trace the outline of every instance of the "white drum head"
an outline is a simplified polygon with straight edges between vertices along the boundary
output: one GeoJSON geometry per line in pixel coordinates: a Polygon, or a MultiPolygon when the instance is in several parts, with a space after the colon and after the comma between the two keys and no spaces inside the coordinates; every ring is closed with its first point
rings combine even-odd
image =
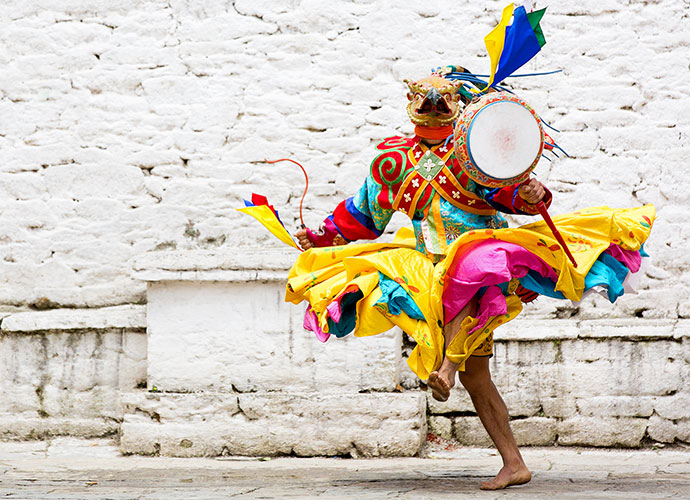
{"type": "Polygon", "coordinates": [[[467,148],[474,165],[487,176],[497,179],[508,179],[518,176],[530,168],[539,154],[542,146],[542,139],[540,126],[536,119],[529,110],[519,103],[510,101],[499,101],[490,104],[480,110],[471,122],[467,135],[467,148]]]}

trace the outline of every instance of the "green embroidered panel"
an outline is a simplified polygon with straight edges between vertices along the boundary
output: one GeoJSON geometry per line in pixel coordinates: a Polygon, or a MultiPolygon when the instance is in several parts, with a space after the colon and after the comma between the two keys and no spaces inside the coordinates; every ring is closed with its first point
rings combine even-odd
{"type": "Polygon", "coordinates": [[[430,181],[434,179],[444,166],[446,164],[440,158],[430,151],[427,151],[420,159],[416,165],[415,169],[425,180],[430,181]]]}

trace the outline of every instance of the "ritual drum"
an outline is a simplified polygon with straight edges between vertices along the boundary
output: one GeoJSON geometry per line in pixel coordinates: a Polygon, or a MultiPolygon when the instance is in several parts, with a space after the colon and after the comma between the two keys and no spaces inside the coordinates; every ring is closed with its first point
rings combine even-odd
{"type": "Polygon", "coordinates": [[[544,132],[539,119],[534,111],[525,101],[514,95],[506,92],[495,92],[484,95],[468,104],[456,123],[454,132],[455,152],[460,165],[470,178],[482,185],[490,187],[502,187],[521,183],[527,180],[542,154],[544,143],[544,132]]]}

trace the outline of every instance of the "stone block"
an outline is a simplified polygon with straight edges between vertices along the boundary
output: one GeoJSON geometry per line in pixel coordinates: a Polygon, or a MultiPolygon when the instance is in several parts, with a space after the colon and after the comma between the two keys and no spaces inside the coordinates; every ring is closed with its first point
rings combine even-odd
{"type": "Polygon", "coordinates": [[[466,390],[458,383],[451,391],[450,395],[447,401],[443,402],[438,401],[433,398],[430,390],[426,393],[428,409],[431,415],[440,415],[454,413],[474,412],[474,406],[466,390]]]}
{"type": "Polygon", "coordinates": [[[690,337],[683,337],[681,345],[681,359],[687,364],[685,365],[690,364],[690,337]]]}
{"type": "Polygon", "coordinates": [[[530,417],[538,415],[542,409],[541,396],[528,385],[524,387],[517,386],[512,388],[512,390],[506,390],[502,387],[499,387],[499,391],[508,409],[509,413],[512,417],[530,417]]]}
{"type": "MultiPolygon", "coordinates": [[[[2,324],[8,328],[0,337],[0,390],[5,396],[0,403],[0,417],[7,418],[14,415],[17,420],[21,420],[40,417],[55,422],[66,419],[108,419],[119,420],[121,416],[119,389],[133,390],[145,377],[145,359],[130,358],[128,362],[123,362],[123,336],[134,336],[145,337],[144,333],[121,328],[87,329],[88,324],[81,319],[55,321],[52,331],[46,317],[62,318],[56,311],[23,313],[12,323],[2,324]]],[[[47,423],[39,429],[52,429],[51,424],[47,423]]],[[[101,321],[102,316],[94,315],[101,321]]]]}
{"type": "Polygon", "coordinates": [[[132,393],[124,397],[124,421],[122,425],[121,449],[124,454],[159,454],[167,456],[215,456],[223,454],[259,456],[289,455],[308,456],[350,455],[355,456],[411,456],[418,453],[426,437],[426,414],[423,394],[418,393],[329,395],[315,394],[230,394],[212,393],[178,394],[132,393]]]}
{"type": "Polygon", "coordinates": [[[491,440],[478,417],[453,417],[453,435],[458,442],[463,445],[485,447],[494,447],[491,440]]]}
{"type": "MultiPolygon", "coordinates": [[[[654,409],[659,417],[670,420],[678,420],[690,417],[690,394],[687,392],[683,392],[672,395],[657,397],[654,401],[654,409]]],[[[690,371],[690,367],[688,367],[688,371],[690,371]]]]}
{"type": "Polygon", "coordinates": [[[166,251],[145,253],[135,258],[132,265],[134,278],[150,282],[175,281],[224,281],[230,283],[243,283],[247,281],[264,283],[271,282],[280,282],[284,285],[288,276],[288,272],[295,260],[295,254],[275,249],[246,248],[236,251],[221,250],[215,251],[189,249],[182,251],[166,251]]]}
{"type": "Polygon", "coordinates": [[[664,443],[674,443],[678,436],[677,428],[673,421],[654,415],[649,418],[647,432],[648,435],[652,440],[664,443]]]}
{"type": "Polygon", "coordinates": [[[117,329],[123,329],[143,331],[146,327],[146,306],[128,305],[95,309],[59,309],[43,311],[21,312],[11,314],[3,319],[1,327],[3,333],[28,333],[73,331],[85,331],[117,329]]]}
{"type": "Polygon", "coordinates": [[[126,331],[123,334],[122,355],[119,366],[119,389],[122,391],[129,391],[134,387],[145,387],[147,383],[147,337],[145,333],[126,331]]]}
{"type": "Polygon", "coordinates": [[[676,422],[677,429],[677,435],[679,440],[685,443],[690,443],[690,418],[685,418],[676,422]]]}
{"type": "Polygon", "coordinates": [[[575,399],[565,391],[561,396],[553,397],[545,397],[541,398],[542,410],[547,417],[564,418],[569,418],[578,415],[578,409],[576,405],[575,399]]]}
{"type": "Polygon", "coordinates": [[[584,416],[609,417],[650,417],[657,405],[656,398],[649,396],[618,396],[609,395],[605,396],[583,397],[576,399],[576,404],[580,414],[584,416]]]}
{"type": "MultiPolygon", "coordinates": [[[[566,339],[576,339],[581,331],[577,322],[570,320],[562,320],[558,321],[539,319],[521,319],[517,321],[511,321],[497,330],[496,342],[516,341],[508,343],[505,348],[509,349],[506,354],[518,365],[524,354],[522,342],[533,341],[544,342],[538,346],[545,348],[545,352],[540,353],[540,360],[544,362],[553,362],[552,353],[549,346],[545,341],[562,341],[566,339]]],[[[529,364],[534,359],[525,359],[524,363],[529,364]]],[[[529,346],[525,348],[534,351],[533,346],[529,346]]],[[[530,358],[534,356],[535,352],[529,352],[530,358]]]]}
{"type": "Polygon", "coordinates": [[[639,447],[647,429],[648,422],[647,418],[611,418],[589,417],[574,417],[559,422],[557,426],[558,440],[558,445],[569,445],[615,447],[639,447]]]}
{"type": "Polygon", "coordinates": [[[44,179],[38,174],[25,172],[10,174],[0,174],[0,199],[6,200],[10,199],[23,200],[34,200],[39,198],[45,190],[45,186],[44,179]]]}
{"type": "Polygon", "coordinates": [[[565,376],[567,372],[567,363],[562,359],[557,363],[539,366],[535,366],[536,380],[536,392],[540,400],[552,398],[558,398],[562,399],[571,397],[572,388],[568,385],[568,381],[565,376]]]}
{"type": "Polygon", "coordinates": [[[674,338],[673,337],[676,320],[665,319],[657,320],[652,319],[626,318],[591,320],[583,321],[579,323],[579,338],[619,338],[627,340],[668,339],[674,338]]]}
{"type": "Polygon", "coordinates": [[[427,418],[428,432],[444,439],[452,439],[453,435],[453,423],[451,418],[439,416],[431,416],[427,418]]]}
{"type": "Polygon", "coordinates": [[[680,340],[690,339],[690,320],[686,319],[682,319],[677,321],[674,327],[674,338],[680,340]]]}
{"type": "Polygon", "coordinates": [[[554,445],[557,437],[557,420],[551,418],[537,417],[522,419],[515,419],[511,420],[510,425],[516,440],[518,446],[550,446],[554,445]]]}
{"type": "Polygon", "coordinates": [[[83,199],[96,197],[109,198],[125,198],[135,196],[143,196],[144,191],[143,174],[140,168],[124,165],[111,165],[98,164],[94,165],[85,165],[53,166],[48,168],[45,174],[47,190],[54,198],[83,199]]]}
{"type": "MultiPolygon", "coordinates": [[[[552,370],[553,364],[541,365],[537,361],[531,366],[523,365],[503,364],[496,360],[492,365],[492,378],[499,392],[502,396],[512,416],[532,416],[537,414],[541,408],[542,387],[544,383],[544,377],[552,370]]],[[[537,360],[543,350],[537,341],[526,344],[531,346],[537,360]]],[[[547,349],[551,341],[546,341],[547,349]]]]}
{"type": "MultiPolygon", "coordinates": [[[[643,319],[667,320],[671,318],[677,318],[679,300],[682,296],[675,291],[681,287],[671,285],[662,289],[654,288],[644,289],[648,280],[644,276],[640,276],[641,287],[638,285],[639,292],[635,295],[630,295],[616,304],[616,308],[622,316],[635,316],[642,315],[643,319]]],[[[663,251],[657,253],[656,258],[675,262],[678,267],[686,267],[690,257],[687,253],[670,251],[667,255],[663,251]],[[677,259],[672,258],[674,253],[678,255],[677,259]]],[[[652,232],[653,237],[664,237],[662,230],[652,232]]]]}
{"type": "Polygon", "coordinates": [[[678,343],[661,340],[651,341],[631,341],[622,339],[617,341],[611,340],[595,342],[563,342],[564,372],[563,381],[576,397],[583,397],[613,395],[627,396],[644,395],[662,395],[681,391],[683,369],[682,364],[671,361],[672,356],[680,356],[678,343]]]}
{"type": "Polygon", "coordinates": [[[401,336],[399,330],[367,338],[347,337],[343,339],[332,338],[325,344],[320,344],[312,333],[302,329],[303,306],[298,307],[283,302],[284,288],[282,283],[258,283],[254,281],[241,283],[203,282],[163,282],[150,284],[148,291],[148,365],[149,385],[165,391],[236,390],[243,392],[281,390],[293,391],[358,392],[364,390],[394,390],[397,384],[401,354],[401,336]]]}

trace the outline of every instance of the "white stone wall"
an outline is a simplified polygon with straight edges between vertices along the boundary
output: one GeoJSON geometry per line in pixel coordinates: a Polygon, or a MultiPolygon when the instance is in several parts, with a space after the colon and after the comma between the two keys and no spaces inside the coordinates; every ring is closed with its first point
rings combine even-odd
{"type": "Polygon", "coordinates": [[[122,418],[121,394],[147,387],[147,347],[145,307],[124,305],[92,310],[58,310],[22,312],[3,317],[0,335],[0,439],[37,439],[60,435],[73,435],[81,437],[92,437],[117,434],[122,418]]]}
{"type": "MultiPolygon", "coordinates": [[[[156,417],[155,407],[176,404],[184,396],[143,394],[144,384],[187,390],[184,369],[178,379],[159,376],[172,366],[149,356],[147,340],[166,356],[171,329],[152,339],[145,336],[146,271],[137,270],[134,259],[155,250],[254,258],[253,246],[285,249],[252,219],[235,211],[253,191],[269,196],[290,228],[296,227],[303,179],[294,164],[267,165],[263,160],[290,157],[304,164],[312,179],[305,203],[305,222],[314,227],[344,198],[354,193],[367,173],[376,140],[413,131],[406,117],[403,78],[419,78],[438,65],[463,64],[479,74],[489,69],[482,38],[495,24],[506,1],[250,1],[62,0],[55,2],[9,0],[0,5],[0,365],[0,438],[26,438],[60,434],[99,436],[129,428],[130,444],[174,454],[217,453],[213,427],[191,432],[183,412],[200,413],[193,397],[178,413],[156,417]],[[194,440],[177,442],[156,427],[162,420],[194,440]]],[[[571,157],[539,164],[536,173],[555,193],[552,214],[590,205],[631,206],[654,202],[659,215],[647,249],[652,256],[635,295],[612,306],[596,296],[577,306],[543,298],[526,309],[514,339],[510,329],[499,333],[493,367],[512,412],[519,442],[635,446],[650,441],[688,442],[688,343],[684,318],[690,318],[690,253],[687,249],[690,188],[686,178],[690,133],[690,5],[687,0],[586,0],[551,4],[542,23],[548,45],[523,71],[564,70],[560,74],[512,81],[515,90],[561,133],[554,136],[571,157]],[[620,336],[610,333],[611,318],[640,318],[620,336]],[[627,367],[637,367],[642,384],[639,392],[627,367]],[[531,325],[541,325],[531,341],[522,334],[531,325]],[[546,391],[551,379],[564,397],[546,391]]],[[[349,387],[332,386],[343,395],[321,395],[313,412],[349,406],[366,382],[370,391],[417,387],[398,350],[399,335],[373,339],[352,339],[356,353],[387,352],[385,370],[375,374],[367,363],[349,367],[358,377],[349,387]]],[[[431,432],[472,444],[485,439],[463,393],[456,389],[449,405],[429,404],[431,432]]],[[[243,386],[230,378],[208,381],[220,392],[198,396],[218,403],[219,416],[232,401],[261,405],[270,398],[277,414],[289,409],[277,395],[218,395],[229,390],[276,390],[270,379],[243,386]]],[[[313,358],[307,331],[289,354],[302,364],[288,376],[297,381],[280,389],[310,391],[329,350],[313,358]]],[[[414,453],[425,424],[417,421],[420,393],[385,395],[415,410],[401,413],[400,424],[414,429],[407,453],[414,453]]],[[[325,449],[333,453],[387,454],[396,448],[348,438],[325,449]]],[[[233,284],[212,286],[228,301],[266,294],[252,284],[245,293],[233,284]]],[[[279,446],[254,453],[284,453],[302,438],[288,426],[279,446]]],[[[275,280],[283,264],[274,268],[246,266],[251,280],[275,280]]],[[[156,293],[189,296],[195,284],[159,284],[156,293]]],[[[247,427],[257,434],[282,424],[260,419],[247,427]]],[[[199,269],[210,275],[230,269],[204,261],[199,269]]],[[[222,446],[246,452],[244,443],[229,435],[222,446]]],[[[245,412],[228,414],[229,423],[244,425],[245,412]]],[[[276,305],[275,312],[297,315],[301,309],[276,305]]],[[[386,237],[407,220],[397,214],[386,237]]],[[[263,364],[284,372],[283,359],[263,364]]],[[[217,351],[217,363],[228,363],[227,352],[217,351]]],[[[237,366],[236,373],[245,377],[252,367],[237,366]]],[[[311,443],[298,453],[316,453],[311,443]]],[[[366,417],[358,428],[374,428],[366,417]]],[[[226,322],[227,311],[214,310],[226,322]]]]}
{"type": "MultiPolygon", "coordinates": [[[[664,443],[690,443],[690,422],[688,381],[690,377],[690,321],[641,319],[610,320],[559,320],[556,328],[553,320],[521,320],[507,324],[496,344],[491,366],[493,379],[509,410],[512,427],[519,445],[561,445],[635,447],[664,443]]],[[[429,429],[432,435],[470,445],[490,446],[491,442],[476,414],[467,392],[457,386],[446,403],[438,403],[428,395],[429,429]]]]}
{"type": "MultiPolygon", "coordinates": [[[[154,249],[219,247],[224,250],[261,244],[279,246],[253,220],[232,210],[254,191],[268,195],[290,227],[295,227],[303,184],[300,171],[291,164],[268,166],[262,158],[291,157],[303,163],[312,176],[305,209],[306,222],[314,226],[343,198],[352,194],[366,174],[375,141],[388,135],[412,133],[405,116],[403,77],[422,77],[434,66],[459,62],[479,73],[489,70],[482,39],[497,20],[504,1],[469,2],[433,1],[227,1],[63,0],[56,2],[7,0],[0,10],[0,304],[9,307],[99,307],[144,301],[145,285],[129,276],[131,258],[154,249]]],[[[572,157],[540,164],[537,175],[555,191],[554,214],[587,205],[627,206],[655,202],[660,215],[647,248],[654,258],[641,284],[642,294],[612,309],[602,301],[589,301],[579,314],[597,317],[611,314],[666,318],[690,316],[689,276],[690,256],[686,249],[689,189],[686,180],[690,115],[688,64],[690,54],[689,5],[687,1],[588,0],[552,3],[542,23],[548,43],[525,71],[564,70],[561,74],[515,81],[515,87],[560,133],[556,138],[572,157]]],[[[555,315],[556,302],[550,301],[531,309],[536,315],[555,315]]],[[[396,217],[394,227],[405,223],[403,216],[396,217]]]]}

